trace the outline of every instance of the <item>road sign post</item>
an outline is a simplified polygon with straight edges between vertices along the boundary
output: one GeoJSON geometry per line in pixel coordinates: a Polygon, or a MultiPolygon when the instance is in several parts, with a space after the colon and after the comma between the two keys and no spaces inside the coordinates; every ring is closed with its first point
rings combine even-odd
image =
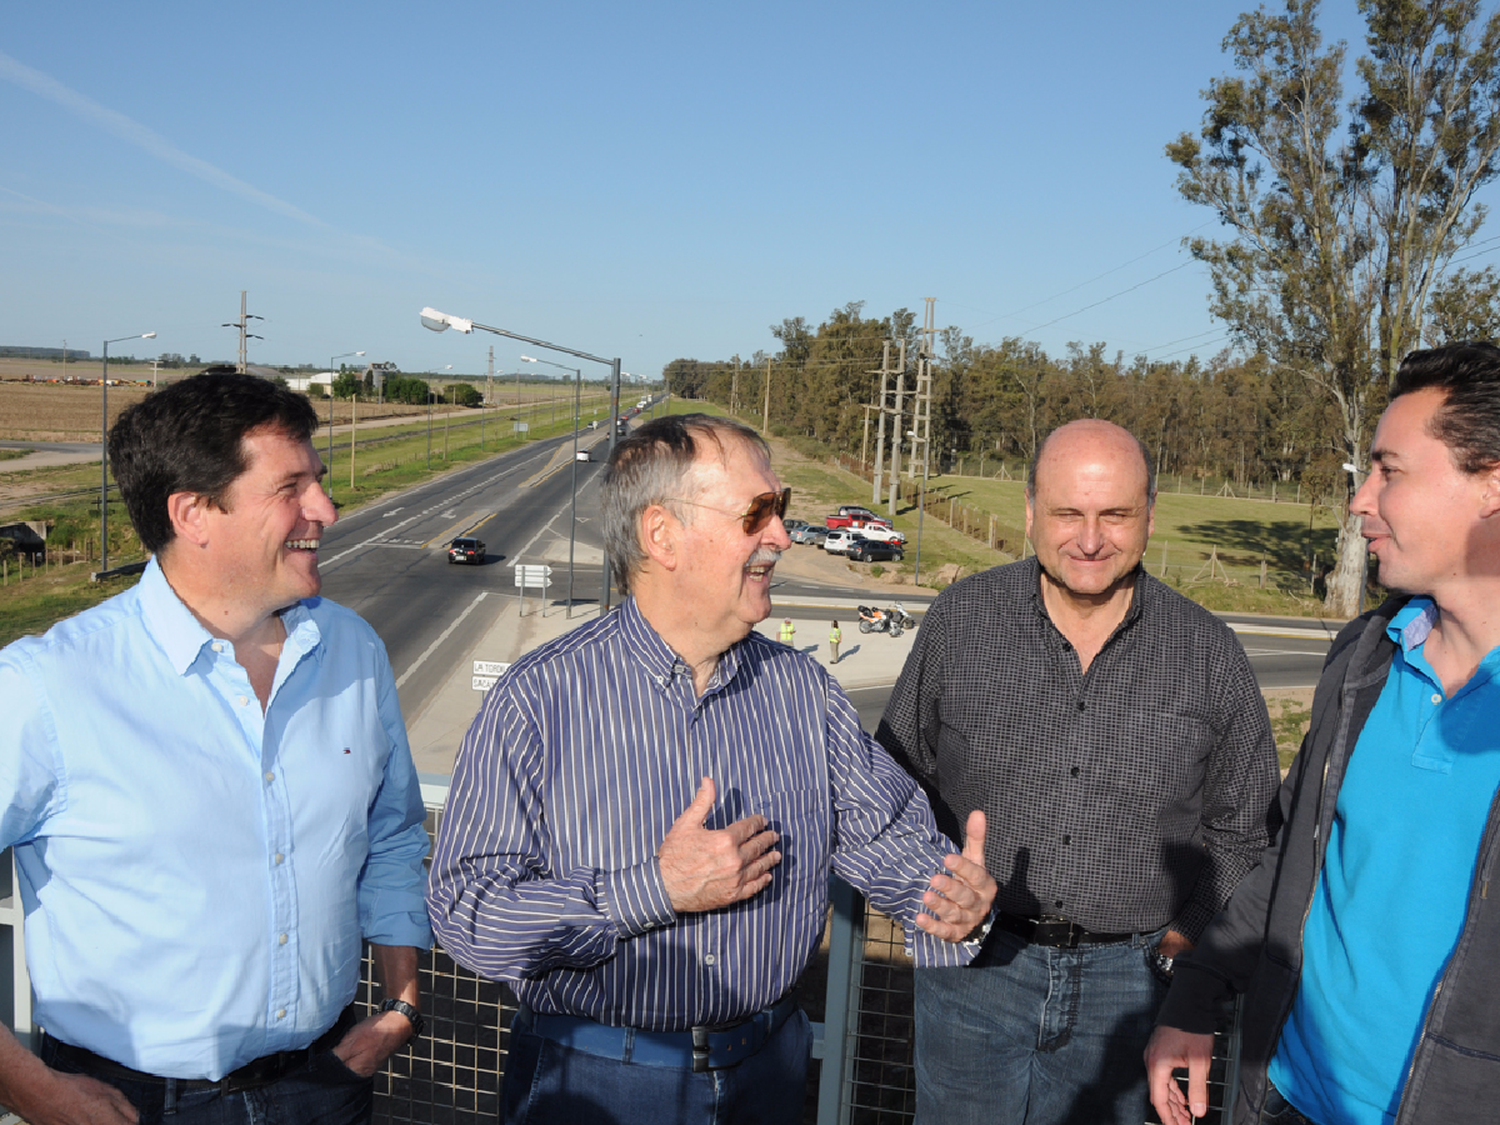
{"type": "Polygon", "coordinates": [[[542,592],[550,586],[551,566],[539,564],[513,564],[514,582],[519,592],[520,606],[519,614],[524,616],[524,594],[527,589],[537,589],[542,615],[545,616],[545,605],[542,592]]]}

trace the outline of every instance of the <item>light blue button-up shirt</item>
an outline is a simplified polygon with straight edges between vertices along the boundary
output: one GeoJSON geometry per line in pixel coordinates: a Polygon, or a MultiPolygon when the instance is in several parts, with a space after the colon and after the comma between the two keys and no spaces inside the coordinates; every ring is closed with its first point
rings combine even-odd
{"type": "Polygon", "coordinates": [[[363,941],[426,948],[431,942],[423,901],[424,812],[390,667],[381,641],[355,613],[313,598],[283,611],[286,638],[264,713],[231,644],[211,636],[178,599],[154,559],[137,586],[35,638],[24,638],[0,653],[0,845],[15,845],[37,1021],[54,1036],[149,1074],[215,1079],[262,1054],[305,1046],[332,1025],[357,988],[363,941]]]}

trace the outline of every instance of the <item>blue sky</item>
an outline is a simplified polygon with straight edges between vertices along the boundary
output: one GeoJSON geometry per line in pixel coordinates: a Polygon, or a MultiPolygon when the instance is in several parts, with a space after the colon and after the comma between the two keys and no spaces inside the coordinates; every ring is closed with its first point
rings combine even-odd
{"type": "MultiPolygon", "coordinates": [[[[9,4],[0,38],[0,344],[83,347],[97,355],[102,338],[155,329],[158,339],[115,350],[233,358],[241,288],[265,342],[252,342],[252,362],[319,364],[354,348],[408,369],[482,373],[489,343],[501,372],[535,350],[494,336],[427,333],[417,319],[423,305],[622,361],[626,370],[656,376],[673,357],[715,359],[777,349],[768,326],[799,314],[814,325],[851,300],[876,317],[935,296],[937,320],[988,344],[1019,335],[1061,356],[1070,340],[1163,359],[1215,353],[1225,334],[1207,315],[1207,275],[1178,247],[1183,234],[1214,231],[1212,216],[1179,200],[1163,144],[1201,122],[1201,89],[1229,67],[1219,45],[1244,3],[1193,2],[929,3],[455,3],[86,3],[9,4]]],[[[1324,31],[1360,44],[1354,1],[1328,2],[1324,31]]]]}

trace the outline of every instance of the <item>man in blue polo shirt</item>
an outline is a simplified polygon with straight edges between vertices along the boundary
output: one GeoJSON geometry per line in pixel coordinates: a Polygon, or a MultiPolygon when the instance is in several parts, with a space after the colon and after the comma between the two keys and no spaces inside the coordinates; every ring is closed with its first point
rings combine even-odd
{"type": "Polygon", "coordinates": [[[1458,344],[1408,355],[1373,441],[1371,472],[1350,505],[1377,560],[1381,584],[1404,593],[1345,628],[1333,646],[1315,697],[1311,730],[1281,792],[1281,834],[1178,970],[1146,1057],[1153,1099],[1166,1125],[1184,1125],[1207,1110],[1206,1077],[1216,1003],[1232,990],[1245,992],[1241,1085],[1233,1121],[1369,1125],[1439,1122],[1490,1116],[1500,1084],[1500,922],[1489,902],[1489,878],[1500,849],[1500,722],[1500,349],[1488,344],[1458,344]],[[1186,1094],[1170,1072],[1183,1066],[1190,1072],[1186,1094]]]}

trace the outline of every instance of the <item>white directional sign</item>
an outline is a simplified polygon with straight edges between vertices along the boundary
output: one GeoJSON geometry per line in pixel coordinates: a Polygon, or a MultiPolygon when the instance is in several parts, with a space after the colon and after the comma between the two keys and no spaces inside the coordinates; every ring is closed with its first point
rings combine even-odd
{"type": "Polygon", "coordinates": [[[551,570],[550,566],[535,564],[515,564],[513,568],[514,572],[514,585],[520,589],[545,589],[550,587],[550,578],[551,570]]]}
{"type": "Polygon", "coordinates": [[[471,681],[472,691],[486,692],[510,666],[508,662],[473,660],[473,664],[471,681]]]}

